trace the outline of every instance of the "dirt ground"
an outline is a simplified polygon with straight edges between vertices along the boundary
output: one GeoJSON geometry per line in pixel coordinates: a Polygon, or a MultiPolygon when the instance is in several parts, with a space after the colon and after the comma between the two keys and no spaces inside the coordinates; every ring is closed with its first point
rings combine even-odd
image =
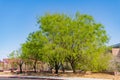
{"type": "MultiPolygon", "coordinates": [[[[93,73],[89,74],[77,73],[70,73],[72,72],[66,73],[53,74],[51,73],[25,73],[19,74],[8,72],[0,72],[0,75],[15,75],[28,76],[26,75],[31,76],[53,76],[66,77],[76,77],[89,78],[100,78],[113,79],[115,78],[115,75],[112,73],[93,73]]],[[[116,76],[117,80],[120,80],[120,75],[118,75],[116,76]]]]}

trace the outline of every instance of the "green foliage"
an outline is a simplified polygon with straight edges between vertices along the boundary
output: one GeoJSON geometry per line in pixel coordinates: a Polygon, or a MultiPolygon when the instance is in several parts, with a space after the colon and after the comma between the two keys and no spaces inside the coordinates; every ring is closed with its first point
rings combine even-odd
{"type": "Polygon", "coordinates": [[[15,58],[16,56],[15,51],[12,51],[8,56],[8,58],[15,58]]]}
{"type": "Polygon", "coordinates": [[[30,33],[27,39],[26,43],[22,44],[22,49],[24,57],[29,59],[36,60],[41,60],[42,58],[42,54],[43,54],[42,50],[43,46],[46,41],[45,35],[44,37],[41,32],[42,31],[35,31],[37,32],[30,33]]]}
{"type": "Polygon", "coordinates": [[[43,60],[44,62],[48,62],[52,67],[56,69],[56,74],[59,67],[60,65],[65,62],[69,62],[70,63],[74,73],[75,71],[75,69],[79,67],[79,68],[83,70],[100,71],[105,70],[107,67],[107,63],[108,65],[109,58],[107,54],[105,54],[106,48],[106,43],[107,43],[109,39],[103,25],[99,23],[96,23],[92,16],[91,16],[84,14],[80,14],[78,11],[74,17],[73,17],[63,14],[47,14],[43,16],[38,19],[38,24],[40,24],[40,30],[33,33],[30,33],[28,37],[26,42],[23,44],[22,45],[22,49],[24,58],[35,60],[43,60]]]}
{"type": "Polygon", "coordinates": [[[79,68],[82,70],[87,71],[100,72],[105,71],[109,69],[109,65],[111,58],[111,54],[107,53],[105,54],[101,54],[98,56],[95,55],[91,56],[88,57],[87,55],[83,61],[83,64],[82,62],[80,63],[79,64],[79,68]]]}
{"type": "Polygon", "coordinates": [[[57,60],[59,62],[57,59],[57,58],[65,60],[68,62],[70,62],[73,69],[75,70],[76,67],[78,63],[83,67],[85,64],[84,70],[90,70],[95,71],[99,70],[99,67],[105,67],[103,66],[99,66],[102,65],[98,62],[100,61],[107,62],[107,61],[102,59],[101,56],[101,55],[105,55],[103,53],[105,52],[106,48],[106,44],[108,41],[108,37],[105,30],[103,25],[95,22],[95,21],[92,16],[82,14],[78,13],[76,13],[75,17],[72,18],[64,14],[47,14],[44,16],[40,17],[40,18],[38,21],[39,24],[41,24],[40,27],[41,30],[42,28],[43,33],[46,34],[48,40],[50,44],[51,45],[46,47],[51,47],[47,49],[51,52],[48,53],[50,58],[49,59],[49,60],[53,59],[54,60],[53,62],[57,60]],[[56,49],[59,49],[60,47],[61,51],[60,51],[56,49]],[[62,56],[60,54],[61,52],[62,56]],[[53,49],[50,49],[51,48],[53,49]]]}
{"type": "Polygon", "coordinates": [[[17,58],[21,59],[23,59],[21,58],[25,56],[22,56],[22,50],[20,48],[19,50],[15,50],[11,52],[8,56],[8,58],[13,59],[19,59],[17,58]]]}
{"type": "MultiPolygon", "coordinates": [[[[45,36],[44,36],[40,30],[29,34],[28,38],[27,39],[26,43],[22,44],[22,48],[23,54],[21,55],[23,55],[25,59],[28,59],[25,61],[28,61],[28,60],[32,62],[33,62],[33,68],[35,73],[36,71],[36,66],[37,62],[41,60],[42,62],[43,54],[43,50],[42,52],[44,44],[48,41],[47,40],[45,36]]],[[[27,63],[29,62],[25,62],[27,63]]]]}

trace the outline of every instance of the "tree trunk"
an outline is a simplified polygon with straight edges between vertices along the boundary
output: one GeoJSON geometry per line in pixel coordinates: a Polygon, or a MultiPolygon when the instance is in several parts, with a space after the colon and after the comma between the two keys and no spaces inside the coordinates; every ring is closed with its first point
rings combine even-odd
{"type": "Polygon", "coordinates": [[[37,61],[35,61],[33,67],[35,74],[37,72],[36,69],[36,65],[37,61]]]}
{"type": "Polygon", "coordinates": [[[22,72],[22,64],[19,65],[20,71],[21,74],[22,72]]]}
{"type": "Polygon", "coordinates": [[[55,64],[55,73],[58,74],[59,66],[60,65],[55,64]]]}
{"type": "Polygon", "coordinates": [[[36,72],[36,65],[34,65],[33,67],[34,69],[35,74],[36,72]]]}
{"type": "Polygon", "coordinates": [[[71,66],[74,74],[76,72],[75,68],[75,64],[73,63],[71,63],[71,66]]]}

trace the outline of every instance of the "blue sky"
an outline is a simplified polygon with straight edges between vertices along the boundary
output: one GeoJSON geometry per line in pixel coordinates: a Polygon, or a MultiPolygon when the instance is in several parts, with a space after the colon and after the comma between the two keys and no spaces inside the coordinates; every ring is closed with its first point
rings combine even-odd
{"type": "Polygon", "coordinates": [[[34,31],[38,30],[39,25],[35,22],[37,22],[37,17],[40,16],[44,15],[46,12],[53,13],[63,13],[67,14],[71,16],[75,14],[78,10],[80,13],[92,15],[95,19],[97,23],[98,22],[102,23],[107,31],[107,32],[110,37],[110,41],[108,45],[110,45],[115,44],[120,42],[120,36],[119,38],[120,32],[120,0],[0,0],[0,59],[6,58],[10,52],[11,53],[14,50],[20,48],[20,44],[24,43],[29,33],[34,31]]]}

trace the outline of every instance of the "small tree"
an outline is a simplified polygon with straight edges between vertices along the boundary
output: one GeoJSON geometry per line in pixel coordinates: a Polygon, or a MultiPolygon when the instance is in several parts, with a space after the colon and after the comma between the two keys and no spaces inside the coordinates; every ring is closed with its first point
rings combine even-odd
{"type": "Polygon", "coordinates": [[[13,62],[19,66],[20,73],[22,73],[22,66],[24,62],[23,59],[22,53],[21,49],[14,51],[11,53],[10,53],[8,57],[13,61],[11,62],[13,62]]]}
{"type": "Polygon", "coordinates": [[[22,43],[22,48],[23,54],[26,58],[27,59],[32,60],[34,62],[33,65],[34,72],[36,72],[36,65],[39,60],[42,60],[42,56],[43,54],[42,50],[44,43],[45,45],[46,39],[44,35],[43,37],[43,33],[42,35],[41,31],[35,31],[37,32],[30,33],[28,37],[26,42],[23,44],[22,43]]]}

